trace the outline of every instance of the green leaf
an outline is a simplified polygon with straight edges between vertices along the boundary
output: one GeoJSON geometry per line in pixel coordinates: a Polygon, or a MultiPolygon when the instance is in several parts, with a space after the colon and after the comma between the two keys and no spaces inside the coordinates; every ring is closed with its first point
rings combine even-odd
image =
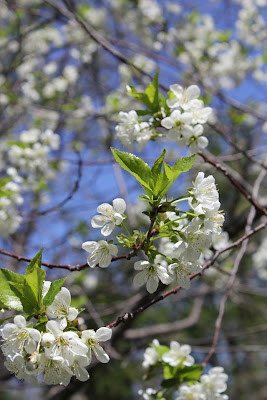
{"type": "Polygon", "coordinates": [[[185,382],[193,382],[199,380],[200,377],[203,371],[203,366],[199,364],[195,364],[192,366],[188,367],[184,367],[181,371],[180,376],[184,383],[185,382]]]}
{"type": "Polygon", "coordinates": [[[184,172],[188,171],[192,166],[195,159],[195,155],[178,159],[174,165],[174,166],[170,167],[168,164],[164,163],[164,170],[162,173],[161,177],[160,182],[157,186],[155,191],[155,195],[161,199],[181,173],[184,172]]]}
{"type": "Polygon", "coordinates": [[[39,306],[39,310],[41,307],[43,282],[45,277],[45,271],[38,267],[36,267],[32,272],[25,275],[25,280],[30,287],[39,306]]]}
{"type": "Polygon", "coordinates": [[[110,148],[116,160],[121,166],[123,168],[134,176],[144,189],[150,197],[153,196],[153,191],[151,188],[149,183],[151,179],[151,171],[149,166],[141,159],[130,153],[120,151],[114,148],[110,148]]]}
{"type": "Polygon", "coordinates": [[[170,349],[169,347],[164,345],[154,346],[152,345],[158,353],[161,359],[162,357],[162,355],[167,352],[171,350],[170,349]]]}
{"type": "Polygon", "coordinates": [[[153,182],[154,185],[153,186],[155,185],[157,181],[159,176],[161,173],[163,162],[166,152],[165,148],[162,153],[158,159],[157,159],[152,167],[151,171],[151,175],[153,182]]]}
{"type": "Polygon", "coordinates": [[[147,95],[148,94],[146,94],[142,92],[137,92],[133,85],[129,85],[131,89],[131,91],[128,91],[128,95],[129,94],[145,105],[148,109],[151,109],[151,104],[149,99],[147,95]]]}
{"type": "Polygon", "coordinates": [[[174,378],[176,371],[176,367],[173,367],[169,365],[165,365],[163,373],[165,380],[168,380],[174,378]]]}
{"type": "Polygon", "coordinates": [[[26,270],[26,275],[31,273],[37,268],[41,268],[41,264],[42,254],[43,248],[42,248],[31,261],[26,270]]]}
{"type": "MultiPolygon", "coordinates": [[[[134,86],[130,86],[131,90],[128,93],[135,98],[145,105],[153,114],[159,111],[160,107],[159,89],[159,85],[158,80],[159,70],[158,70],[155,75],[155,76],[150,84],[146,88],[144,93],[142,92],[137,92],[134,86]]],[[[152,113],[146,114],[148,113],[141,113],[139,112],[143,110],[137,110],[139,111],[138,115],[148,115],[152,113]]],[[[161,96],[161,100],[162,102],[162,98],[161,96]]]]}
{"type": "Polygon", "coordinates": [[[11,286],[10,282],[19,283],[23,283],[24,281],[24,276],[20,274],[17,274],[13,272],[6,269],[0,268],[0,296],[1,308],[8,309],[13,309],[19,311],[23,311],[23,307],[20,299],[14,291],[12,286],[11,286]]]}
{"type": "Polygon", "coordinates": [[[157,70],[157,71],[154,78],[150,84],[147,87],[145,91],[146,94],[149,101],[151,105],[149,108],[155,113],[156,112],[159,110],[159,87],[158,80],[159,70],[157,70]]]}
{"type": "Polygon", "coordinates": [[[59,292],[66,278],[63,278],[52,282],[48,291],[45,296],[43,300],[43,305],[46,307],[50,306],[52,303],[55,297],[59,292]]]}
{"type": "Polygon", "coordinates": [[[176,387],[181,383],[178,378],[174,378],[170,379],[167,379],[162,381],[161,384],[162,387],[168,389],[166,388],[176,387]]]}
{"type": "Polygon", "coordinates": [[[153,113],[149,110],[144,109],[140,110],[136,110],[137,115],[141,117],[142,116],[150,115],[153,113]]]}
{"type": "Polygon", "coordinates": [[[39,311],[38,302],[34,294],[34,293],[28,283],[27,283],[25,279],[23,283],[19,283],[9,282],[13,290],[16,295],[20,299],[23,309],[24,312],[28,314],[34,314],[38,312],[39,311]]]}

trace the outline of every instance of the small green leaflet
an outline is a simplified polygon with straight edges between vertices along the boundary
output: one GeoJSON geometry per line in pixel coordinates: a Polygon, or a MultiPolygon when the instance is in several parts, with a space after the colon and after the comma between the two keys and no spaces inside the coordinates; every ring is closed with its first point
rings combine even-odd
{"type": "Polygon", "coordinates": [[[131,90],[129,94],[138,100],[142,103],[148,108],[149,112],[146,111],[148,110],[138,110],[137,112],[138,116],[156,114],[159,110],[160,112],[160,107],[165,105],[166,101],[164,97],[159,91],[159,82],[158,80],[159,70],[158,70],[155,75],[155,76],[151,82],[147,87],[144,92],[137,92],[134,86],[130,86],[131,90]]]}

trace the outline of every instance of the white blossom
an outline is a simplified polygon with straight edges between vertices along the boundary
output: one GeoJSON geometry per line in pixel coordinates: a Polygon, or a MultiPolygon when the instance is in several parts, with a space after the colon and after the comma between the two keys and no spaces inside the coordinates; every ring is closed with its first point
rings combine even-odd
{"type": "Polygon", "coordinates": [[[98,206],[97,210],[101,215],[97,215],[92,218],[91,222],[92,228],[98,228],[103,227],[100,232],[105,236],[109,236],[114,229],[116,225],[120,225],[125,217],[122,215],[126,208],[126,204],[124,200],[120,198],[113,199],[113,206],[107,203],[104,203],[98,206]]]}
{"type": "Polygon", "coordinates": [[[168,271],[171,278],[176,281],[179,285],[185,289],[189,289],[190,287],[190,282],[189,275],[201,272],[201,268],[199,264],[195,262],[184,261],[182,257],[181,258],[178,262],[169,265],[168,267],[168,271]]]}
{"type": "Polygon", "coordinates": [[[24,350],[30,354],[34,352],[41,338],[40,332],[38,330],[31,328],[27,328],[26,323],[25,317],[21,315],[14,316],[14,323],[9,323],[5,324],[1,331],[2,339],[3,337],[2,350],[5,356],[10,356],[21,353],[24,350]]]}
{"type": "Polygon", "coordinates": [[[107,242],[103,240],[102,240],[98,242],[90,241],[85,242],[82,244],[82,248],[86,251],[92,253],[87,257],[87,262],[91,268],[93,268],[97,265],[102,268],[107,268],[110,264],[112,259],[112,255],[116,256],[118,252],[118,248],[114,245],[107,242]]]}
{"type": "Polygon", "coordinates": [[[70,321],[72,321],[76,318],[78,314],[78,310],[74,307],[70,307],[71,301],[71,297],[70,293],[68,289],[64,287],[62,287],[58,294],[55,297],[51,305],[46,308],[46,313],[48,317],[53,318],[57,318],[59,319],[66,318],[70,321]]]}
{"type": "Polygon", "coordinates": [[[192,348],[188,345],[181,345],[177,342],[175,341],[171,341],[170,346],[170,351],[163,354],[162,359],[165,362],[174,367],[178,365],[182,362],[182,365],[188,366],[192,366],[194,363],[194,358],[190,355],[191,349],[192,348]]]}
{"type": "Polygon", "coordinates": [[[48,359],[57,359],[57,357],[61,357],[68,362],[69,366],[73,364],[75,355],[85,355],[88,351],[87,347],[78,336],[76,332],[70,331],[63,332],[67,325],[67,321],[64,319],[60,321],[48,321],[46,326],[49,332],[43,334],[42,339],[42,343],[45,348],[45,353],[48,359]]]}
{"type": "Polygon", "coordinates": [[[189,201],[189,204],[196,214],[205,214],[205,210],[218,210],[220,206],[218,191],[215,184],[215,178],[211,175],[205,178],[203,172],[199,172],[193,184],[193,188],[189,192],[192,197],[189,201]]]}
{"type": "Polygon", "coordinates": [[[186,111],[191,109],[192,100],[196,99],[200,95],[200,91],[197,85],[192,85],[185,89],[181,86],[177,84],[175,84],[170,86],[170,91],[174,94],[175,98],[170,98],[167,100],[167,104],[170,108],[181,107],[186,111]]]}
{"type": "Polygon", "coordinates": [[[134,265],[134,269],[140,271],[135,277],[133,282],[135,287],[139,287],[145,284],[148,292],[153,294],[157,290],[159,282],[160,281],[165,284],[170,284],[171,280],[166,268],[161,265],[157,264],[152,264],[147,261],[137,261],[134,265]]]}
{"type": "Polygon", "coordinates": [[[152,346],[149,347],[145,350],[144,355],[144,360],[142,364],[143,367],[146,368],[156,364],[160,357],[159,354],[155,348],[156,346],[157,348],[160,344],[158,340],[156,339],[155,338],[152,342],[152,346]]]}
{"type": "Polygon", "coordinates": [[[111,329],[106,327],[101,327],[103,328],[99,328],[96,332],[93,330],[86,330],[82,332],[82,335],[81,339],[86,346],[87,346],[89,362],[90,364],[92,357],[92,351],[94,352],[96,357],[99,361],[103,363],[107,363],[109,360],[109,356],[99,344],[99,342],[104,342],[110,339],[112,335],[112,331],[111,329]]]}
{"type": "Polygon", "coordinates": [[[229,396],[225,395],[219,395],[227,389],[227,385],[226,382],[228,378],[227,374],[224,373],[224,369],[221,367],[214,367],[207,373],[209,374],[202,375],[200,379],[202,387],[203,394],[205,395],[207,399],[212,400],[227,400],[229,396]]]}

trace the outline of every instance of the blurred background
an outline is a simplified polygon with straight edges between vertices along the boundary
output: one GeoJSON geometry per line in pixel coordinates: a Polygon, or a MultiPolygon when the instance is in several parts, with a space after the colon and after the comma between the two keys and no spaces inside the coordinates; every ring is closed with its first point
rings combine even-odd
{"type": "MultiPolygon", "coordinates": [[[[266,105],[267,89],[267,0],[170,1],[150,0],[64,0],[0,0],[0,245],[5,251],[31,258],[44,246],[43,258],[44,262],[74,265],[85,264],[87,255],[80,247],[84,241],[102,239],[100,231],[92,228],[90,222],[100,204],[120,197],[126,199],[127,228],[146,230],[150,223],[143,213],[147,206],[137,198],[142,192],[136,181],[115,163],[109,147],[123,148],[115,134],[119,111],[129,111],[140,107],[134,98],[127,94],[127,84],[143,91],[159,68],[159,79],[164,95],[171,84],[199,85],[204,104],[214,109],[203,134],[210,139],[206,154],[226,169],[263,207],[267,206],[266,188],[267,110],[266,105]]],[[[236,247],[220,256],[212,267],[192,282],[191,290],[182,290],[114,329],[112,344],[106,347],[112,359],[107,365],[91,365],[89,382],[74,382],[67,388],[41,386],[35,389],[26,382],[18,382],[4,367],[1,352],[0,399],[66,399],[77,400],[92,399],[127,400],[139,398],[138,390],[144,387],[142,363],[144,350],[155,337],[164,345],[172,340],[191,345],[195,362],[202,363],[210,349],[221,298],[225,292],[237,253],[236,247]]],[[[267,324],[266,296],[267,264],[267,235],[262,231],[251,237],[226,305],[218,345],[207,367],[222,365],[229,376],[227,393],[230,399],[249,400],[266,400],[267,324]]],[[[132,286],[134,260],[114,263],[106,270],[85,268],[74,272],[58,268],[46,269],[46,280],[68,276],[66,283],[73,297],[73,306],[85,307],[80,324],[92,329],[106,325],[152,299],[145,290],[137,290],[132,286]]],[[[206,258],[244,235],[247,219],[251,205],[221,170],[207,163],[198,156],[190,173],[181,176],[172,189],[174,197],[181,196],[199,171],[215,175],[226,220],[223,233],[206,258]]],[[[149,142],[141,153],[136,146],[132,151],[151,165],[165,147],[169,163],[190,152],[163,138],[149,142]]],[[[23,274],[28,263],[7,256],[0,252],[1,266],[23,274]]],[[[267,219],[257,210],[252,226],[258,225],[267,219]]]]}

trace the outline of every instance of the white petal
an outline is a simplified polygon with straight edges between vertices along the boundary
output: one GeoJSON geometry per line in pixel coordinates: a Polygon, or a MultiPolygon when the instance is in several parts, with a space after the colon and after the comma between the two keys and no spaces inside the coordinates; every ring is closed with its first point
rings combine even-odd
{"type": "Polygon", "coordinates": [[[117,198],[113,200],[113,208],[115,212],[116,213],[123,214],[125,212],[126,208],[126,204],[124,200],[120,198],[117,198]]]}
{"type": "Polygon", "coordinates": [[[114,255],[115,257],[118,253],[118,249],[116,245],[112,244],[108,244],[107,246],[109,250],[110,254],[114,255]]]}
{"type": "Polygon", "coordinates": [[[94,351],[97,359],[101,362],[103,363],[107,363],[109,361],[109,357],[108,355],[100,345],[96,344],[94,347],[94,351]]]}
{"type": "Polygon", "coordinates": [[[25,318],[21,315],[18,315],[14,317],[14,322],[17,326],[18,328],[22,328],[21,329],[26,327],[26,322],[25,318]]]}
{"type": "Polygon", "coordinates": [[[111,234],[115,227],[115,223],[113,222],[109,222],[111,223],[107,223],[101,230],[101,233],[105,236],[109,236],[111,234]]]}
{"type": "Polygon", "coordinates": [[[104,203],[99,206],[98,205],[97,212],[102,214],[104,215],[108,215],[113,214],[113,208],[110,204],[106,203],[104,203]]]}
{"type": "Polygon", "coordinates": [[[170,85],[170,91],[172,91],[175,95],[175,96],[179,97],[183,96],[183,91],[184,93],[183,87],[178,84],[172,84],[174,85],[170,85]]]}
{"type": "Polygon", "coordinates": [[[158,286],[158,277],[156,275],[152,275],[152,276],[148,278],[146,286],[147,290],[150,294],[154,293],[157,290],[158,286]]]}
{"type": "Polygon", "coordinates": [[[77,316],[79,312],[78,311],[76,308],[72,307],[69,308],[68,316],[67,316],[69,321],[73,321],[77,316]]]}
{"type": "Polygon", "coordinates": [[[199,87],[195,85],[193,85],[189,86],[186,90],[186,97],[188,101],[192,100],[198,97],[199,97],[200,93],[200,91],[199,87]]]}
{"type": "Polygon", "coordinates": [[[188,275],[185,273],[181,271],[177,276],[177,281],[180,286],[185,289],[189,289],[190,287],[190,282],[189,275],[188,275]]]}
{"type": "Polygon", "coordinates": [[[112,335],[112,330],[110,328],[104,327],[100,327],[96,332],[96,337],[97,337],[99,341],[106,341],[110,339],[112,335]]]}
{"type": "Polygon", "coordinates": [[[59,322],[57,321],[48,321],[46,325],[47,329],[56,337],[62,334],[62,329],[60,329],[59,324],[59,322]]]}
{"type": "Polygon", "coordinates": [[[117,213],[115,213],[114,216],[115,220],[115,224],[118,225],[119,225],[123,222],[123,218],[121,214],[117,213]]]}
{"type": "Polygon", "coordinates": [[[142,271],[140,272],[134,277],[133,281],[133,285],[136,287],[140,287],[146,283],[148,275],[146,271],[142,271]]]}
{"type": "Polygon", "coordinates": [[[35,351],[37,346],[36,342],[32,339],[30,339],[25,343],[24,347],[27,353],[31,354],[35,351]]]}
{"type": "Polygon", "coordinates": [[[86,251],[91,253],[92,252],[98,248],[98,243],[94,241],[87,241],[82,244],[82,248],[86,251]]]}
{"type": "Polygon", "coordinates": [[[41,338],[41,336],[40,332],[36,329],[32,328],[28,328],[28,332],[29,332],[31,338],[37,342],[39,342],[41,338]]]}
{"type": "Polygon", "coordinates": [[[91,220],[91,224],[93,228],[99,228],[103,226],[107,221],[105,217],[101,215],[98,215],[94,216],[91,220]]]}
{"type": "Polygon", "coordinates": [[[102,254],[102,255],[99,261],[99,267],[103,268],[107,268],[110,265],[111,261],[112,258],[110,254],[102,254]]]}
{"type": "Polygon", "coordinates": [[[83,382],[87,381],[90,377],[88,371],[83,367],[75,363],[75,367],[74,369],[75,375],[77,379],[83,382]]]}
{"type": "Polygon", "coordinates": [[[171,129],[172,128],[174,124],[173,125],[173,120],[169,117],[164,118],[161,122],[161,124],[164,128],[168,129],[171,129]]]}
{"type": "Polygon", "coordinates": [[[137,270],[142,270],[148,266],[149,266],[149,262],[144,260],[140,261],[138,261],[134,263],[134,269],[137,270]]]}

